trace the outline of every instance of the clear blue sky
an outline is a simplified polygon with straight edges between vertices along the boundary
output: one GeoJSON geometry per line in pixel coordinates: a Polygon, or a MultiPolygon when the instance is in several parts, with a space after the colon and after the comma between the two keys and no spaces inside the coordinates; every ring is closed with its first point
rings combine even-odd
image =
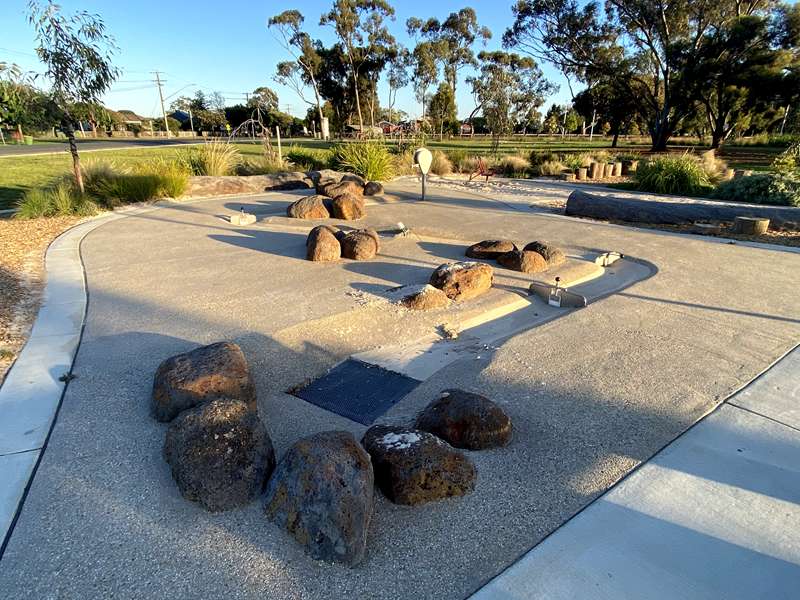
{"type": "MultiPolygon", "coordinates": [[[[229,104],[244,101],[244,93],[265,84],[278,91],[281,108],[299,116],[304,115],[307,107],[291,90],[279,86],[272,80],[276,63],[289,57],[265,26],[268,17],[294,7],[304,14],[308,33],[330,45],[334,40],[333,30],[317,26],[320,14],[329,10],[331,2],[320,0],[197,0],[190,2],[143,0],[112,1],[108,0],[61,0],[63,11],[69,13],[81,9],[100,14],[120,47],[115,60],[124,72],[105,99],[105,104],[112,109],[130,109],[148,117],[158,113],[158,93],[151,81],[153,71],[160,70],[165,80],[165,96],[193,94],[196,89],[222,92],[229,104]]],[[[409,16],[442,18],[464,6],[473,6],[480,23],[489,27],[494,35],[486,48],[499,49],[503,32],[512,23],[511,0],[486,0],[425,2],[418,0],[394,0],[397,20],[389,25],[396,39],[407,45],[414,45],[405,32],[405,21],[409,16]]],[[[26,70],[39,72],[43,69],[35,56],[33,33],[25,18],[27,0],[1,0],[0,21],[3,25],[0,41],[0,59],[16,63],[26,70]]],[[[463,69],[457,95],[459,114],[465,116],[474,108],[474,101],[463,78],[468,74],[463,69]]],[[[542,65],[548,77],[560,86],[560,91],[547,102],[568,102],[569,92],[561,77],[550,66],[542,65]]],[[[396,107],[418,116],[420,109],[410,89],[399,92],[396,107]]],[[[379,90],[381,105],[387,105],[387,89],[383,81],[379,90]]]]}

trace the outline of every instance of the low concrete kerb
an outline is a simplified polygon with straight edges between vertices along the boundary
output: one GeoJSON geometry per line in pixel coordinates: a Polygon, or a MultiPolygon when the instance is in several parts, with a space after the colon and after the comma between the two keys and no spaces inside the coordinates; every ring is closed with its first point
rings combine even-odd
{"type": "Polygon", "coordinates": [[[0,388],[0,514],[0,559],[4,550],[56,419],[64,392],[69,383],[73,362],[81,339],[87,303],[85,276],[80,251],[81,242],[87,233],[108,222],[153,208],[138,206],[118,211],[80,224],[64,232],[49,245],[45,258],[46,284],[40,308],[29,338],[0,388]]]}

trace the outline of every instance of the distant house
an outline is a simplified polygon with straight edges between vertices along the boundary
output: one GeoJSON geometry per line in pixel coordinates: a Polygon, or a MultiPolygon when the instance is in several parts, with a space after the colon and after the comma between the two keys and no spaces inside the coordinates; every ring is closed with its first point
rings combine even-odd
{"type": "Polygon", "coordinates": [[[147,119],[136,114],[134,111],[124,109],[116,112],[122,117],[124,125],[137,125],[142,126],[147,119]]]}
{"type": "Polygon", "coordinates": [[[474,132],[474,126],[469,122],[462,122],[460,126],[460,136],[472,136],[474,132]]]}
{"type": "Polygon", "coordinates": [[[181,110],[176,110],[166,116],[170,117],[176,120],[182,124],[190,122],[190,116],[188,112],[181,110]]]}
{"type": "Polygon", "coordinates": [[[383,134],[383,129],[378,126],[373,126],[365,125],[362,127],[358,125],[347,125],[346,128],[349,134],[355,137],[374,136],[383,134]]]}

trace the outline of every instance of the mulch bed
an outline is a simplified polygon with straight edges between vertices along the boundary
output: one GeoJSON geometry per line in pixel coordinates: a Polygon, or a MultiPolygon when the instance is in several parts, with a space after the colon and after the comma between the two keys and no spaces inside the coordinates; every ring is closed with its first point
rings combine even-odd
{"type": "Polygon", "coordinates": [[[50,242],[67,229],[85,219],[78,217],[54,217],[29,220],[0,219],[0,383],[4,378],[6,373],[24,344],[37,313],[44,281],[44,254],[50,242]]]}

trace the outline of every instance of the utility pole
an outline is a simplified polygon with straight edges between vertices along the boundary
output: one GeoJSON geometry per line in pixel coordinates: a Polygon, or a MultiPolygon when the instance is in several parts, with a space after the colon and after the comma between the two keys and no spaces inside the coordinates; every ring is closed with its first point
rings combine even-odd
{"type": "Polygon", "coordinates": [[[188,106],[188,111],[190,122],[190,128],[192,132],[192,137],[195,134],[193,122],[193,118],[191,106],[188,106]]]}
{"type": "Polygon", "coordinates": [[[160,79],[160,74],[158,70],[154,72],[156,79],[155,83],[157,84],[158,88],[163,119],[167,138],[171,137],[166,113],[164,105],[164,100],[162,88],[162,83],[163,83],[160,79]]]}

